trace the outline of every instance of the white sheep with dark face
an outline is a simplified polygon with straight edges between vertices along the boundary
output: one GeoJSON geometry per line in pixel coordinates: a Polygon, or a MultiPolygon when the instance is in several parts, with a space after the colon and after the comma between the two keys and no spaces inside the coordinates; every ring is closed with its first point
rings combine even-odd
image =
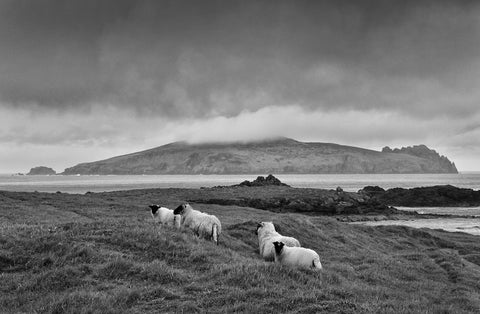
{"type": "Polygon", "coordinates": [[[179,215],[174,215],[174,211],[165,207],[162,207],[158,205],[149,205],[149,206],[151,210],[151,214],[155,222],[161,224],[165,225],[174,226],[178,229],[180,228],[181,220],[181,216],[179,215]]]}
{"type": "Polygon", "coordinates": [[[313,250],[307,248],[299,247],[287,247],[283,242],[275,241],[273,243],[275,251],[275,262],[285,265],[317,269],[318,270],[322,269],[322,265],[320,261],[319,255],[313,250]]]}
{"type": "Polygon", "coordinates": [[[192,208],[188,203],[184,203],[177,207],[174,211],[174,215],[181,215],[182,219],[182,226],[191,229],[194,233],[200,237],[210,240],[214,241],[218,246],[218,238],[221,233],[221,224],[219,220],[216,216],[201,212],[192,208]]]}
{"type": "Polygon", "coordinates": [[[273,223],[271,222],[260,222],[257,226],[256,234],[258,235],[259,246],[259,250],[260,254],[264,259],[266,261],[274,261],[275,255],[273,242],[278,241],[283,242],[286,246],[295,247],[299,247],[300,243],[297,239],[288,236],[284,236],[277,232],[273,223]]]}

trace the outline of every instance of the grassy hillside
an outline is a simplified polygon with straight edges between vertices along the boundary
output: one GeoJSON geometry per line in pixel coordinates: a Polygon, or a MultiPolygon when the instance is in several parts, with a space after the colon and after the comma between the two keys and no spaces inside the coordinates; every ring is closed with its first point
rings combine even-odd
{"type": "Polygon", "coordinates": [[[446,158],[424,146],[401,150],[377,151],[329,143],[305,143],[286,138],[274,140],[248,143],[192,144],[178,142],[143,151],[99,161],[81,164],[65,169],[64,174],[221,174],[294,173],[457,173],[455,165],[446,158]]]}
{"type": "Polygon", "coordinates": [[[201,190],[157,189],[80,195],[33,193],[0,192],[0,312],[11,313],[147,313],[170,312],[255,312],[276,313],[280,312],[407,313],[471,313],[480,311],[480,242],[478,237],[461,233],[420,230],[403,227],[371,227],[343,224],[333,218],[274,213],[257,209],[192,203],[195,208],[217,215],[225,226],[219,246],[194,237],[191,233],[155,226],[145,205],[158,202],[172,208],[201,190]],[[315,249],[320,255],[324,268],[322,272],[284,267],[262,261],[257,254],[257,240],[254,233],[256,221],[273,220],[283,233],[297,237],[304,246],[315,249]]]}

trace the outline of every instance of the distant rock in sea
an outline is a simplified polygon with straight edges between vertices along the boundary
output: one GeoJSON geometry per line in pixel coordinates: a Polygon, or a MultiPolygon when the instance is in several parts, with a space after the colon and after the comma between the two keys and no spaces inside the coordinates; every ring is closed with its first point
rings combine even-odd
{"type": "Polygon", "coordinates": [[[56,173],[56,171],[51,168],[43,166],[39,166],[37,167],[31,168],[30,172],[26,174],[29,175],[55,175],[56,173]]]}
{"type": "Polygon", "coordinates": [[[424,145],[410,147],[393,150],[387,147],[380,151],[329,143],[302,142],[287,138],[274,139],[244,143],[215,143],[191,144],[184,142],[177,142],[151,149],[89,163],[84,163],[65,169],[63,174],[68,175],[83,174],[87,175],[98,174],[105,175],[114,174],[118,175],[167,174],[255,174],[262,173],[291,174],[327,174],[346,173],[350,174],[373,173],[389,174],[394,173],[458,173],[454,163],[424,145]]]}
{"type": "Polygon", "coordinates": [[[270,174],[266,177],[266,178],[262,176],[258,176],[256,180],[250,181],[246,180],[239,184],[238,186],[247,186],[251,187],[258,186],[290,186],[284,183],[283,183],[277,178],[270,174]]]}

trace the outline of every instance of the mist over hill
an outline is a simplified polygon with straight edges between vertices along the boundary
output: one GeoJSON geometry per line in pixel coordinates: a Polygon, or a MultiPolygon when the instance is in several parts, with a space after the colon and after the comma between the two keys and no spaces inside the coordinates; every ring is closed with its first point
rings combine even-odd
{"type": "Polygon", "coordinates": [[[443,156],[423,145],[391,150],[386,146],[381,152],[372,150],[330,143],[302,142],[287,138],[244,143],[219,143],[189,144],[185,142],[176,142],[151,149],[94,162],[84,163],[65,169],[64,174],[68,175],[75,174],[223,174],[239,174],[288,173],[296,174],[319,173],[331,174],[338,173],[458,173],[454,163],[450,162],[447,157],[443,156]]]}

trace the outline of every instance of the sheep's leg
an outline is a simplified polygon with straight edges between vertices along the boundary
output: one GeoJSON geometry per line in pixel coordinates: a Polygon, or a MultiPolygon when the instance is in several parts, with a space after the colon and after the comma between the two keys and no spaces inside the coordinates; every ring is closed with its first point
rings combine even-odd
{"type": "Polygon", "coordinates": [[[212,238],[214,242],[218,245],[218,227],[215,223],[212,228],[212,238]]]}

